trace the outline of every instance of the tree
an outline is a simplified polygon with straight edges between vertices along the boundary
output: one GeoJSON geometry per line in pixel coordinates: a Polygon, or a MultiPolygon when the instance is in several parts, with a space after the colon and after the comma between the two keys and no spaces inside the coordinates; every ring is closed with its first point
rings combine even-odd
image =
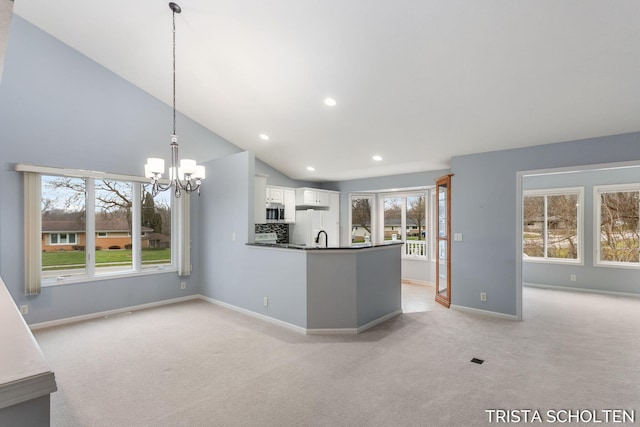
{"type": "Polygon", "coordinates": [[[371,206],[368,198],[353,198],[352,201],[352,224],[363,227],[371,235],[371,206]]]}
{"type": "Polygon", "coordinates": [[[418,231],[418,240],[423,240],[422,228],[425,223],[426,219],[426,209],[425,196],[419,196],[417,197],[411,197],[407,199],[408,204],[406,213],[407,223],[411,222],[411,223],[417,227],[418,231]]]}
{"type": "MultiPolygon", "coordinates": [[[[129,182],[102,179],[104,180],[95,180],[95,195],[97,215],[106,220],[126,220],[129,226],[131,226],[132,192],[132,184],[129,182]]],[[[47,182],[47,187],[55,192],[66,194],[64,200],[43,200],[43,208],[53,205],[61,205],[67,210],[71,210],[70,207],[75,206],[82,206],[82,216],[84,216],[85,207],[84,201],[86,190],[86,182],[84,179],[65,177],[58,177],[47,182]]]]}
{"type": "Polygon", "coordinates": [[[162,233],[163,225],[163,218],[160,213],[156,212],[156,208],[154,199],[151,193],[145,192],[144,196],[143,196],[141,213],[142,217],[142,226],[150,228],[156,233],[162,233]]]}
{"type": "Polygon", "coordinates": [[[609,261],[634,262],[639,262],[639,243],[640,239],[639,224],[639,206],[640,200],[638,191],[631,191],[627,192],[613,192],[601,194],[601,238],[601,259],[609,261]]]}

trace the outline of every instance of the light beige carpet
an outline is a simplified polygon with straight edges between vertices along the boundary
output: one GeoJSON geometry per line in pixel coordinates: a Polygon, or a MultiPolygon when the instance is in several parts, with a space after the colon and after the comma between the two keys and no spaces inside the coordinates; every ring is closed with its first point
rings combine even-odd
{"type": "Polygon", "coordinates": [[[524,309],[525,321],[519,322],[450,310],[403,314],[358,336],[340,337],[306,336],[199,300],[38,331],[34,332],[56,375],[59,391],[52,395],[52,426],[489,426],[488,409],[537,409],[541,411],[568,409],[623,409],[640,411],[640,300],[636,299],[525,288],[524,309]],[[474,356],[486,361],[481,365],[469,362],[474,356]]]}

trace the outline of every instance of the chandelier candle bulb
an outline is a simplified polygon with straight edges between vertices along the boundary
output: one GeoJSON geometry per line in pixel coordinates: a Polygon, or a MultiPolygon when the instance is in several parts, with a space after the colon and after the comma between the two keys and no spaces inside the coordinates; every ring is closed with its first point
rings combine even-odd
{"type": "Polygon", "coordinates": [[[180,163],[180,168],[181,168],[184,175],[194,175],[196,171],[196,162],[195,160],[187,159],[182,159],[180,163]]]}
{"type": "Polygon", "coordinates": [[[205,179],[206,176],[205,167],[201,165],[197,165],[196,167],[196,171],[194,177],[194,179],[198,180],[202,180],[205,179]]]}
{"type": "Polygon", "coordinates": [[[149,170],[152,174],[156,174],[160,175],[164,173],[164,159],[160,158],[147,158],[147,163],[149,170]]]}

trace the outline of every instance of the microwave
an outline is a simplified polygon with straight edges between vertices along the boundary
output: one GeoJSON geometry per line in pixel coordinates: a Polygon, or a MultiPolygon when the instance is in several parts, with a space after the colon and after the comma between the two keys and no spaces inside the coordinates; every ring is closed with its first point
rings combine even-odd
{"type": "Polygon", "coordinates": [[[266,207],[266,223],[284,223],[285,220],[284,205],[280,203],[268,203],[266,207]]]}

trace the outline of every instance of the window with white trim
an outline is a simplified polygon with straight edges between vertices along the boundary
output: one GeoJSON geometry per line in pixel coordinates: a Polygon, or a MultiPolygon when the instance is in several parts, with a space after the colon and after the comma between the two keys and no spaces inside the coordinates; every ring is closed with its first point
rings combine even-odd
{"type": "Polygon", "coordinates": [[[350,197],[350,204],[351,208],[349,217],[351,233],[351,245],[370,244],[374,242],[373,237],[373,226],[374,222],[372,217],[373,213],[374,196],[370,194],[352,194],[350,197]]]}
{"type": "Polygon", "coordinates": [[[626,185],[611,185],[594,187],[594,191],[596,226],[595,240],[596,254],[596,264],[600,265],[626,267],[640,267],[639,237],[640,233],[639,217],[640,195],[640,184],[630,184],[626,185]]]}
{"type": "Polygon", "coordinates": [[[580,188],[568,188],[529,190],[524,192],[523,207],[523,261],[563,262],[581,263],[583,250],[583,197],[584,189],[580,188]]]}
{"type": "Polygon", "coordinates": [[[392,242],[396,240],[404,241],[404,256],[421,259],[428,259],[429,247],[427,243],[430,237],[428,233],[428,214],[427,191],[405,193],[381,193],[380,196],[383,222],[382,226],[383,230],[382,234],[384,242],[392,242]]]}
{"type": "Polygon", "coordinates": [[[172,208],[173,197],[171,191],[158,194],[155,198],[150,195],[150,184],[133,180],[114,178],[81,178],[69,176],[40,174],[41,190],[39,195],[41,208],[41,277],[43,285],[54,284],[75,279],[89,279],[93,277],[122,274],[134,274],[138,272],[169,268],[174,270],[172,236],[173,225],[172,208]]]}

